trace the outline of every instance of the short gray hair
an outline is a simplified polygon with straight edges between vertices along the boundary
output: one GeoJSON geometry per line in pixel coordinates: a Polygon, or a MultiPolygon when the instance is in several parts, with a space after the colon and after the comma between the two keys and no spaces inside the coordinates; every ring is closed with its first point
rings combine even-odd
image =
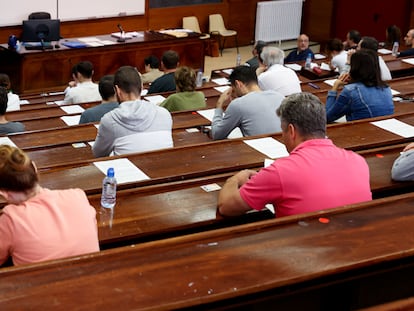
{"type": "Polygon", "coordinates": [[[276,112],[281,120],[282,126],[286,126],[292,123],[301,135],[306,138],[325,138],[326,134],[326,113],[324,105],[321,102],[318,97],[310,93],[303,92],[294,94],[293,94],[285,98],[276,112]]]}
{"type": "Polygon", "coordinates": [[[265,46],[267,47],[264,47],[260,56],[264,64],[269,67],[275,64],[278,64],[283,65],[284,61],[284,54],[283,50],[279,49],[280,48],[269,46],[265,46]]]}

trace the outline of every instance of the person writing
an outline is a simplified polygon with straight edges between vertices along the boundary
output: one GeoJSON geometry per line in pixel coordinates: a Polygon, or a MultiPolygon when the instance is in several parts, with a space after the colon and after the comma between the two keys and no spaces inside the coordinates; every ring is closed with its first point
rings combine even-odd
{"type": "Polygon", "coordinates": [[[289,153],[288,157],[280,158],[258,172],[251,170],[244,170],[229,178],[224,185],[219,194],[218,201],[218,212],[224,216],[234,216],[241,215],[250,210],[260,210],[270,203],[274,205],[276,217],[286,216],[338,207],[344,205],[372,200],[369,178],[369,168],[364,158],[353,152],[335,146],[332,141],[326,138],[326,118],[324,106],[315,95],[305,92],[288,96],[277,110],[277,114],[281,120],[283,140],[289,153]]]}
{"type": "Polygon", "coordinates": [[[40,186],[39,179],[35,165],[26,154],[18,148],[7,145],[0,145],[0,194],[8,204],[3,208],[3,212],[0,216],[0,264],[3,264],[11,255],[14,265],[19,265],[72,256],[99,251],[96,215],[95,209],[90,205],[85,193],[81,189],[51,190],[40,186]]]}
{"type": "Polygon", "coordinates": [[[159,105],[165,108],[171,112],[175,111],[190,110],[201,109],[206,107],[206,103],[204,93],[200,91],[195,91],[196,87],[196,74],[194,70],[186,66],[182,66],[177,69],[174,74],[176,87],[176,93],[171,95],[159,105]]]}

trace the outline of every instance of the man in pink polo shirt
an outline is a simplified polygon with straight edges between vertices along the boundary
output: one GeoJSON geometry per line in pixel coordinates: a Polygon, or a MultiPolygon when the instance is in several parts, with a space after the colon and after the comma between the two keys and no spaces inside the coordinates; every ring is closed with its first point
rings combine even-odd
{"type": "Polygon", "coordinates": [[[288,157],[278,159],[270,166],[262,169],[258,172],[250,170],[244,170],[228,179],[219,194],[218,203],[219,213],[225,216],[235,216],[243,214],[251,209],[260,210],[264,208],[266,204],[273,203],[277,217],[292,215],[326,209],[371,200],[372,196],[370,189],[368,165],[362,157],[351,151],[336,147],[331,140],[326,138],[326,114],[324,106],[317,97],[309,93],[298,93],[287,97],[276,111],[281,120],[282,134],[285,145],[290,154],[288,157]]]}

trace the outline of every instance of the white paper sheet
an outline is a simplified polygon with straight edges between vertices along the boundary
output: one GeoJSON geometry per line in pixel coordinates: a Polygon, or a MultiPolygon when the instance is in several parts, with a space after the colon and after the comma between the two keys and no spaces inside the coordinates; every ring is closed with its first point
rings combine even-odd
{"type": "Polygon", "coordinates": [[[379,49],[378,48],[378,53],[383,54],[391,54],[392,52],[391,50],[383,48],[379,49]]]}
{"type": "Polygon", "coordinates": [[[65,112],[68,114],[82,113],[86,110],[79,105],[69,105],[67,106],[61,106],[60,108],[65,112]]]}
{"type": "Polygon", "coordinates": [[[317,60],[323,59],[327,57],[326,56],[322,54],[316,53],[318,54],[314,54],[314,58],[317,60]]]}
{"type": "Polygon", "coordinates": [[[407,59],[402,59],[402,61],[412,65],[414,65],[414,58],[405,58],[407,59]]]}
{"type": "Polygon", "coordinates": [[[329,84],[327,85],[333,86],[335,82],[337,79],[328,79],[323,81],[325,82],[323,83],[329,84]]]}
{"type": "Polygon", "coordinates": [[[145,96],[145,98],[144,99],[148,101],[157,105],[158,105],[164,101],[167,98],[161,95],[152,95],[150,96],[145,96]]]}
{"type": "Polygon", "coordinates": [[[94,165],[102,172],[106,175],[107,171],[110,167],[114,168],[115,174],[116,179],[118,184],[133,182],[150,179],[150,177],[148,176],[137,167],[128,159],[124,158],[118,159],[113,160],[103,161],[94,162],[94,165]]]}
{"type": "Polygon", "coordinates": [[[322,62],[320,67],[323,71],[324,70],[330,71],[331,69],[329,65],[323,62],[322,62]]]}
{"type": "Polygon", "coordinates": [[[393,89],[391,89],[392,96],[394,96],[400,94],[400,92],[393,89]]]}
{"type": "Polygon", "coordinates": [[[297,64],[294,63],[290,64],[285,64],[285,67],[287,67],[295,71],[300,71],[302,67],[303,66],[301,66],[297,64]]]}
{"type": "Polygon", "coordinates": [[[283,144],[276,140],[271,137],[267,137],[263,138],[246,140],[243,141],[251,147],[264,154],[270,158],[274,159],[276,158],[285,157],[289,155],[289,154],[284,144],[283,144]]]}
{"type": "Polygon", "coordinates": [[[82,116],[78,115],[73,115],[75,116],[62,116],[61,118],[68,126],[77,125],[79,124],[80,118],[82,116]]]}
{"type": "Polygon", "coordinates": [[[225,85],[227,86],[223,86],[215,87],[213,88],[221,93],[225,92],[226,90],[230,88],[230,87],[229,85],[225,85]]]}
{"type": "Polygon", "coordinates": [[[227,74],[230,75],[233,71],[233,69],[229,68],[231,69],[223,69],[222,71],[227,74]]]}
{"type": "Polygon", "coordinates": [[[228,85],[229,83],[228,79],[226,78],[215,78],[217,79],[212,79],[211,81],[219,85],[228,85]]]}
{"type": "Polygon", "coordinates": [[[17,146],[10,138],[6,137],[0,137],[0,144],[3,145],[7,145],[17,147],[17,146]]]}
{"type": "Polygon", "coordinates": [[[398,120],[394,118],[390,118],[392,119],[388,119],[379,121],[371,122],[371,124],[372,124],[397,135],[401,136],[405,138],[412,137],[414,136],[414,126],[412,126],[408,124],[398,120]]]}

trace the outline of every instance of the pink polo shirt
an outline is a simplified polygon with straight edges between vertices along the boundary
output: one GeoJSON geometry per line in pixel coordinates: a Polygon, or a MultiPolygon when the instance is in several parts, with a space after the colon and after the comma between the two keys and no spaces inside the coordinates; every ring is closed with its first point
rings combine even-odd
{"type": "Polygon", "coordinates": [[[13,263],[17,265],[72,256],[99,251],[99,247],[97,230],[96,211],[90,204],[85,194],[81,189],[51,190],[43,188],[39,194],[20,205],[9,204],[3,209],[3,213],[0,217],[0,264],[4,263],[10,255],[13,259],[13,263]]]}
{"type": "Polygon", "coordinates": [[[262,169],[245,184],[240,189],[240,194],[243,199],[252,209],[261,210],[268,202],[274,205],[277,217],[309,212],[331,208],[371,200],[372,198],[369,179],[369,168],[364,158],[353,152],[337,147],[328,139],[314,139],[305,141],[299,145],[285,158],[277,159],[271,166],[262,169]]]}

